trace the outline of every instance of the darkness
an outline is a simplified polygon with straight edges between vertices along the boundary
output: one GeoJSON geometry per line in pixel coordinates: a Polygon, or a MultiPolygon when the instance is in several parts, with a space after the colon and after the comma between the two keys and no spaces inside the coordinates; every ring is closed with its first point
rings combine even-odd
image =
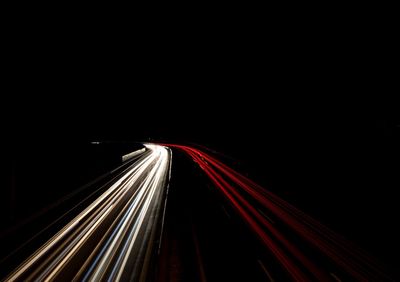
{"type": "MultiPolygon", "coordinates": [[[[238,18],[236,22],[222,20],[198,22],[194,20],[190,26],[184,21],[171,24],[122,29],[124,19],[113,26],[87,23],[74,27],[63,21],[54,28],[53,19],[32,25],[12,26],[8,46],[4,94],[6,98],[2,104],[2,136],[5,159],[4,164],[8,169],[16,152],[30,151],[39,157],[41,150],[48,152],[63,147],[70,153],[69,146],[92,141],[115,141],[119,142],[162,141],[203,145],[220,152],[246,174],[364,247],[391,267],[395,266],[392,257],[399,251],[396,239],[400,235],[394,228],[399,208],[395,195],[398,187],[400,120],[396,104],[384,98],[387,94],[396,93],[393,82],[391,50],[395,50],[391,37],[373,22],[362,24],[357,20],[347,22],[341,26],[336,22],[301,17],[291,20],[248,16],[238,18]]],[[[38,157],[35,162],[46,163],[38,157]]]]}

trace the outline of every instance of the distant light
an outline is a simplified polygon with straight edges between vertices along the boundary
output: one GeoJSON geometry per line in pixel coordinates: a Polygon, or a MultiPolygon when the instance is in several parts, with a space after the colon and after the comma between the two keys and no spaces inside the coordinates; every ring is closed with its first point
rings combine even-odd
{"type": "Polygon", "coordinates": [[[91,142],[91,144],[100,144],[100,142],[98,141],[95,141],[91,142]]]}

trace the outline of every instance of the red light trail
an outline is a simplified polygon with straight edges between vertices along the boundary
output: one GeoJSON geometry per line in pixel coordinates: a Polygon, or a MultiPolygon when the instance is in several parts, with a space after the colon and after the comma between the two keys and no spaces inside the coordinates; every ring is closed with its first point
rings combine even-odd
{"type": "Polygon", "coordinates": [[[308,245],[319,252],[321,256],[327,258],[346,275],[358,281],[378,281],[389,279],[376,265],[375,261],[355,246],[317,221],[290,204],[205,152],[192,147],[172,144],[165,144],[165,146],[181,150],[191,157],[194,162],[198,164],[215,186],[231,204],[243,220],[258,237],[292,278],[296,281],[308,281],[312,278],[321,281],[329,281],[337,277],[331,271],[320,265],[300,250],[297,243],[292,241],[272,223],[266,218],[265,213],[272,215],[281,222],[308,245]]]}

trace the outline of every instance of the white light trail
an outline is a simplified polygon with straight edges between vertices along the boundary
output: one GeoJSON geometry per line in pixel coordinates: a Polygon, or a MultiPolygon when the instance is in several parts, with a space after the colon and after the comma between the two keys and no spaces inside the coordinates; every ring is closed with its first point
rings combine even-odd
{"type": "Polygon", "coordinates": [[[76,280],[90,281],[102,279],[107,280],[132,280],[145,276],[149,265],[144,265],[148,260],[156,238],[156,234],[160,235],[162,215],[171,159],[170,150],[162,146],[150,144],[145,144],[146,150],[141,150],[138,158],[123,175],[91,204],[71,221],[38,250],[7,277],[5,281],[38,280],[42,281],[65,280],[76,280]]]}

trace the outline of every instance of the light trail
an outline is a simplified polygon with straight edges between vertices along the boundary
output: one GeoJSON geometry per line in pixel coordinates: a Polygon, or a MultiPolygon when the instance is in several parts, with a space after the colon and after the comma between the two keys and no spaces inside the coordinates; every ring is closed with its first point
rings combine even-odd
{"type": "Polygon", "coordinates": [[[167,183],[169,179],[171,156],[170,150],[164,146],[145,144],[146,151],[142,150],[139,157],[120,178],[115,181],[109,188],[32,255],[7,277],[4,281],[52,281],[56,280],[71,281],[91,281],[95,280],[136,281],[147,279],[148,272],[153,255],[158,251],[158,240],[160,236],[165,202],[167,183]]]}
{"type": "Polygon", "coordinates": [[[209,154],[192,147],[173,144],[163,144],[181,150],[191,157],[199,166],[254,233],[259,237],[261,241],[280,264],[289,276],[295,281],[332,281],[332,267],[348,279],[359,281],[394,281],[380,269],[377,262],[372,259],[361,250],[311,217],[305,214],[293,206],[221,162],[209,154]],[[285,231],[276,226],[276,221],[285,226],[285,231]],[[322,259],[331,263],[321,263],[322,259]],[[302,248],[298,248],[301,241],[302,248]],[[294,235],[297,239],[293,240],[294,235]]]}
{"type": "MultiPolygon", "coordinates": [[[[169,147],[181,150],[189,156],[201,169],[207,178],[227,201],[222,204],[223,212],[231,219],[241,219],[260,240],[265,249],[281,267],[277,270],[265,263],[262,256],[255,261],[269,281],[279,281],[281,277],[274,275],[283,271],[294,281],[394,281],[381,270],[377,263],[361,250],[311,217],[223,163],[208,153],[192,147],[172,144],[145,144],[146,148],[129,154],[124,159],[127,167],[111,182],[104,192],[95,199],[81,212],[8,276],[4,281],[148,281],[155,266],[155,259],[161,247],[161,238],[164,222],[168,190],[168,184],[171,172],[172,154],[169,147]],[[228,212],[225,207],[232,206],[234,212],[228,212]]],[[[201,267],[200,280],[206,280],[207,268],[201,267]]],[[[197,257],[200,252],[196,234],[193,234],[197,257]]]]}

